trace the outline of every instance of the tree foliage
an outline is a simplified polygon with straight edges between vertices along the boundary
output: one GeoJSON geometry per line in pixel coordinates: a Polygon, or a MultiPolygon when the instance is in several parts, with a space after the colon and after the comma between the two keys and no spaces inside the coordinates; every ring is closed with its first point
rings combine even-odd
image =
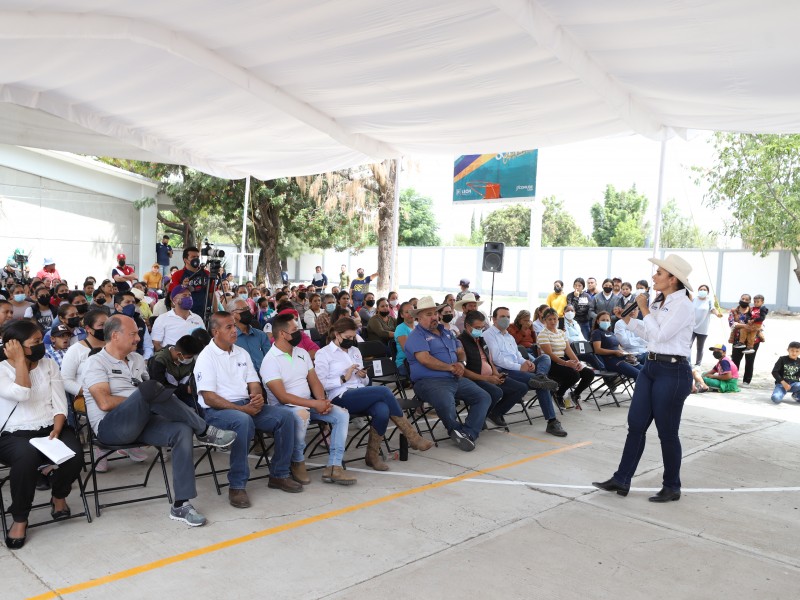
{"type": "MultiPolygon", "coordinates": [[[[530,228],[531,210],[529,206],[520,203],[511,205],[505,208],[494,211],[482,222],[483,239],[487,241],[499,241],[511,246],[528,246],[530,238],[530,228]]],[[[562,202],[553,197],[544,197],[542,201],[544,210],[542,220],[542,246],[567,247],[594,245],[592,240],[584,235],[574,218],[564,206],[562,202]]]]}
{"type": "Polygon", "coordinates": [[[437,233],[438,225],[432,210],[432,198],[418,195],[412,187],[401,191],[399,211],[399,228],[398,237],[400,246],[439,246],[441,241],[437,233]]]}
{"type": "Polygon", "coordinates": [[[648,201],[644,195],[637,192],[635,185],[625,191],[617,191],[610,183],[605,190],[603,203],[595,203],[591,208],[591,213],[593,224],[593,238],[598,246],[629,247],[643,247],[650,230],[650,225],[645,219],[648,201]]]}
{"type": "Polygon", "coordinates": [[[716,133],[714,140],[715,162],[709,170],[696,169],[710,186],[705,201],[709,206],[723,208],[727,217],[724,221],[725,233],[740,236],[745,243],[762,256],[775,249],[787,249],[791,251],[796,263],[795,274],[800,282],[800,135],[761,135],[730,133],[716,133]]]}
{"type": "Polygon", "coordinates": [[[709,232],[703,233],[698,225],[693,222],[691,218],[681,214],[676,201],[672,199],[662,207],[661,216],[661,231],[660,246],[668,248],[709,248],[716,245],[716,235],[709,232]]]}

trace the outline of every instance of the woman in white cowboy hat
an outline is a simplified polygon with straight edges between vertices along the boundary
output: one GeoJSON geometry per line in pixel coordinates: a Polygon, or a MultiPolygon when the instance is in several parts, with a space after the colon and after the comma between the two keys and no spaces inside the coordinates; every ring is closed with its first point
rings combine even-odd
{"type": "MultiPolygon", "coordinates": [[[[631,481],[644,449],[647,429],[655,421],[661,443],[664,470],[662,489],[648,500],[654,502],[665,502],[679,500],[681,487],[680,472],[682,451],[678,433],[684,401],[690,392],[692,380],[690,361],[692,332],[694,325],[694,311],[688,292],[692,290],[688,277],[692,269],[686,261],[677,255],[672,254],[663,259],[648,259],[658,267],[653,277],[653,288],[658,294],[652,305],[648,306],[648,297],[644,294],[637,296],[636,302],[644,317],[641,321],[634,318],[636,310],[623,318],[629,330],[647,341],[648,358],[637,379],[628,416],[628,433],[618,469],[611,479],[603,482],[592,482],[595,487],[627,496],[631,481]]],[[[619,318],[622,312],[618,307],[615,312],[619,318]]]]}

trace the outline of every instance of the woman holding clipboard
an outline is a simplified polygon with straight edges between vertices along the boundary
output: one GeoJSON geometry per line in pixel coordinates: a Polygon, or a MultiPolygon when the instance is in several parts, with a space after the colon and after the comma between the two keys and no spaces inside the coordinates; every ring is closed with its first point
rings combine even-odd
{"type": "Polygon", "coordinates": [[[659,294],[650,306],[647,295],[642,294],[636,297],[637,306],[644,316],[641,321],[635,319],[636,308],[627,314],[617,307],[615,313],[626,321],[627,327],[634,333],[647,341],[647,359],[637,379],[628,416],[628,433],[619,466],[611,479],[601,482],[592,482],[594,486],[606,491],[613,491],[622,496],[628,495],[632,478],[644,450],[647,431],[651,423],[655,421],[661,443],[664,470],[662,489],[648,500],[660,503],[679,500],[681,493],[680,471],[682,451],[678,432],[684,403],[691,390],[692,377],[689,359],[694,321],[694,310],[688,294],[692,289],[688,277],[692,269],[685,260],[674,254],[662,259],[648,259],[658,267],[653,277],[653,289],[659,294]]]}
{"type": "Polygon", "coordinates": [[[40,471],[49,478],[52,490],[51,515],[54,520],[64,519],[71,515],[66,499],[83,466],[83,452],[74,432],[67,424],[67,400],[58,366],[52,359],[46,358],[42,334],[36,323],[24,320],[12,323],[4,332],[0,371],[0,462],[10,468],[10,487],[12,502],[9,510],[14,521],[5,540],[8,549],[21,549],[26,541],[27,524],[36,489],[37,476],[40,471]],[[35,438],[60,439],[75,455],[56,466],[30,442],[35,438]]]}

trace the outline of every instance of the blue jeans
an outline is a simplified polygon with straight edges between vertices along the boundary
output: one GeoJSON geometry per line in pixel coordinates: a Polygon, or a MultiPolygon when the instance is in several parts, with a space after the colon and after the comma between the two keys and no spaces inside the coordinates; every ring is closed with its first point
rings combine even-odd
{"type": "Polygon", "coordinates": [[[195,475],[193,453],[193,434],[202,434],[206,429],[207,425],[205,421],[173,395],[164,402],[150,403],[136,390],[124,401],[105,415],[95,433],[100,444],[119,445],[138,443],[162,447],[166,446],[172,448],[173,485],[176,500],[188,500],[196,497],[195,475]]]}
{"type": "Polygon", "coordinates": [[[469,435],[473,440],[477,440],[485,422],[486,417],[492,401],[491,396],[469,379],[450,377],[445,378],[437,377],[419,379],[414,384],[414,390],[420,399],[434,407],[438,416],[449,433],[454,430],[460,431],[469,435]],[[469,407],[469,413],[463,426],[459,422],[456,415],[455,401],[456,397],[469,407]]]}
{"type": "MultiPolygon", "coordinates": [[[[169,276],[169,273],[170,265],[159,265],[160,266],[162,277],[164,278],[165,282],[169,276]]],[[[162,283],[163,285],[163,280],[162,283]]]]}
{"type": "Polygon", "coordinates": [[[585,340],[589,340],[591,335],[591,323],[588,321],[584,322],[579,323],[581,331],[585,340]]]}
{"type": "Polygon", "coordinates": [[[800,382],[795,382],[791,384],[789,392],[786,392],[781,384],[776,385],[772,394],[771,399],[773,403],[778,404],[781,402],[786,394],[790,393],[795,401],[800,402],[800,382]]]}
{"type": "Polygon", "coordinates": [[[625,359],[618,356],[606,355],[603,360],[606,366],[607,370],[613,371],[632,379],[636,380],[644,365],[635,366],[625,361],[625,359]]]}
{"type": "Polygon", "coordinates": [[[346,409],[352,414],[365,414],[370,416],[372,427],[381,435],[385,434],[390,416],[400,417],[404,413],[389,388],[384,386],[368,386],[348,390],[339,397],[332,399],[333,403],[346,409]]]}
{"type": "MultiPolygon", "coordinates": [[[[222,429],[235,431],[238,436],[230,448],[230,469],[228,473],[228,481],[231,489],[245,489],[250,473],[248,456],[251,442],[255,434],[256,429],[273,433],[274,440],[273,456],[270,462],[270,473],[273,477],[284,478],[290,476],[289,465],[294,445],[294,424],[292,412],[281,406],[271,406],[265,404],[257,415],[251,416],[244,412],[233,409],[223,409],[205,408],[205,417],[208,423],[222,429]]],[[[243,406],[250,400],[240,400],[232,403],[243,406]]]]}
{"type": "Polygon", "coordinates": [[[330,444],[328,466],[341,466],[346,444],[350,416],[347,410],[334,404],[331,411],[327,414],[323,415],[314,409],[297,406],[290,406],[295,417],[295,443],[292,462],[303,462],[306,443],[306,434],[308,426],[310,420],[321,421],[331,424],[330,444]]]}
{"type": "Polygon", "coordinates": [[[637,379],[628,415],[628,432],[620,463],[614,479],[624,485],[629,485],[644,451],[647,431],[654,419],[660,440],[664,465],[663,486],[675,490],[681,490],[680,471],[682,451],[678,432],[684,403],[691,390],[692,379],[691,368],[688,363],[668,363],[647,360],[637,379]]]}
{"type": "MultiPolygon", "coordinates": [[[[533,360],[536,367],[536,372],[524,372],[517,370],[510,370],[501,369],[501,371],[507,374],[509,379],[513,379],[526,385],[527,386],[530,379],[536,374],[548,375],[552,362],[550,357],[545,353],[533,360]]],[[[549,421],[555,418],[555,411],[552,396],[549,390],[541,389],[535,391],[541,409],[545,418],[549,421]]]]}
{"type": "Polygon", "coordinates": [[[490,383],[485,381],[474,381],[474,383],[489,394],[491,398],[491,406],[488,413],[503,416],[512,408],[521,401],[528,391],[527,385],[508,376],[505,381],[499,386],[490,383]]]}

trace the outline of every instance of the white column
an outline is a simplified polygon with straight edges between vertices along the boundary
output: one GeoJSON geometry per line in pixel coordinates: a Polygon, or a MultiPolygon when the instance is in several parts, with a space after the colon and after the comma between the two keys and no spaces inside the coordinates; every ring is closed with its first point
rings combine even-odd
{"type": "MultiPolygon", "coordinates": [[[[139,208],[139,247],[136,268],[136,273],[140,279],[144,273],[149,272],[156,259],[155,247],[157,240],[157,221],[158,207],[156,201],[152,205],[145,207],[139,208]]],[[[143,194],[150,191],[143,189],[143,194]]]]}
{"type": "Polygon", "coordinates": [[[538,304],[537,267],[541,262],[542,223],[543,213],[543,209],[542,202],[535,198],[530,204],[531,211],[530,234],[529,268],[528,298],[529,306],[533,307],[538,304]]]}

